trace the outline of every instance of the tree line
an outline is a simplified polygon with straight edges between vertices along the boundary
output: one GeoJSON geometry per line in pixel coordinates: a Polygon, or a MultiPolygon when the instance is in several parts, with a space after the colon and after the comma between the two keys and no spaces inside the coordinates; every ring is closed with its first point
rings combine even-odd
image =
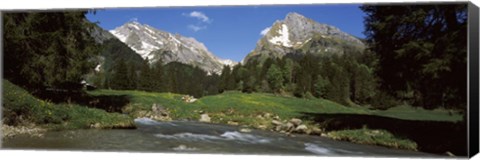
{"type": "Polygon", "coordinates": [[[200,68],[178,62],[173,62],[166,64],[163,63],[161,59],[152,63],[150,63],[147,57],[138,67],[132,62],[128,62],[124,59],[120,59],[112,66],[110,70],[98,72],[94,77],[94,83],[97,87],[109,89],[126,90],[139,90],[153,92],[168,92],[192,95],[196,97],[201,97],[206,95],[217,94],[219,89],[217,89],[219,77],[217,74],[210,74],[200,68]]]}

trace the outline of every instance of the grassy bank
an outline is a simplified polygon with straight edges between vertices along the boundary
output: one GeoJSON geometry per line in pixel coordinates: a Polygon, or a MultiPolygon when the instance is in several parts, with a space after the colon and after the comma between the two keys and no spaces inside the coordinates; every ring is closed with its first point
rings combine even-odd
{"type": "Polygon", "coordinates": [[[130,128],[135,126],[131,117],[117,113],[107,113],[105,110],[89,108],[88,107],[75,104],[56,104],[46,101],[38,99],[33,96],[25,90],[17,86],[6,80],[3,80],[2,119],[3,124],[13,127],[18,126],[18,127],[41,128],[48,130],[77,129],[84,128],[130,128]]]}
{"type": "Polygon", "coordinates": [[[329,132],[328,135],[331,138],[337,140],[343,140],[361,144],[367,144],[384,146],[388,147],[404,149],[411,150],[417,150],[417,143],[411,140],[404,138],[397,137],[391,133],[385,130],[379,130],[364,128],[360,129],[346,130],[335,131],[329,132]]]}
{"type": "MultiPolygon", "coordinates": [[[[303,99],[291,97],[285,97],[264,93],[254,93],[248,94],[237,92],[227,92],[217,95],[203,97],[192,103],[187,103],[182,100],[183,95],[170,93],[158,93],[135,91],[97,90],[88,93],[95,96],[119,95],[127,96],[130,102],[122,111],[134,117],[142,117],[150,114],[153,104],[159,105],[169,111],[171,119],[178,120],[199,120],[202,114],[208,114],[212,123],[219,123],[275,131],[276,125],[271,122],[275,121],[285,124],[293,118],[300,118],[308,128],[320,128],[324,134],[317,134],[340,140],[344,140],[357,143],[379,145],[395,148],[443,153],[451,150],[448,145],[440,149],[429,145],[433,141],[439,141],[443,138],[458,139],[449,133],[436,134],[432,132],[448,130],[452,126],[456,126],[458,121],[462,121],[462,116],[455,112],[443,109],[431,110],[420,109],[408,106],[400,106],[385,110],[372,110],[362,107],[349,107],[324,99],[303,99]],[[417,128],[422,131],[418,133],[408,128],[417,128]],[[425,142],[418,137],[427,137],[425,142]]],[[[459,141],[451,141],[452,146],[458,145],[459,141]]],[[[462,130],[456,128],[457,132],[462,130]]]]}

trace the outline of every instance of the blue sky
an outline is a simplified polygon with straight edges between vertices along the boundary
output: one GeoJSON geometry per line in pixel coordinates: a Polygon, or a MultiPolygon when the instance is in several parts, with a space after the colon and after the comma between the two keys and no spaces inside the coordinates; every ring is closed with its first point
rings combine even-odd
{"type": "Polygon", "coordinates": [[[335,26],[341,30],[357,37],[364,38],[363,32],[364,28],[363,21],[365,14],[359,9],[359,5],[349,4],[344,4],[340,5],[313,5],[261,6],[235,6],[213,7],[171,7],[149,8],[123,8],[98,10],[95,15],[91,14],[86,15],[88,19],[93,22],[98,22],[101,27],[107,30],[111,30],[129,21],[134,19],[143,24],[147,24],[161,30],[173,33],[177,33],[184,36],[193,37],[204,44],[212,53],[223,59],[231,59],[235,61],[241,61],[249,52],[255,48],[257,41],[263,36],[259,33],[266,28],[271,26],[275,21],[284,19],[287,13],[292,12],[296,12],[314,20],[318,22],[335,26]]]}

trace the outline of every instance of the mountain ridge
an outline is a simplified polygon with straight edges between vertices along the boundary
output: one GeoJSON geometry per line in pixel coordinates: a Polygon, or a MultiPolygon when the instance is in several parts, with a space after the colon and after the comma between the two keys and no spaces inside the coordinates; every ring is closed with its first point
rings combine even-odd
{"type": "Polygon", "coordinates": [[[335,26],[319,23],[296,12],[289,12],[283,20],[276,20],[262,38],[260,38],[257,42],[256,48],[241,61],[245,63],[253,59],[259,59],[253,57],[263,57],[263,59],[267,57],[282,57],[290,53],[311,54],[318,54],[320,51],[332,53],[334,52],[341,53],[345,51],[341,48],[345,45],[362,49],[366,46],[361,40],[349,34],[342,31],[335,26]],[[321,45],[312,46],[312,43],[321,45]]]}
{"type": "Polygon", "coordinates": [[[136,21],[130,21],[121,26],[109,31],[111,33],[121,41],[126,44],[145,59],[148,59],[150,63],[154,63],[161,59],[163,63],[167,63],[175,61],[199,67],[206,71],[211,72],[220,73],[224,65],[232,65],[236,64],[234,61],[226,59],[221,59],[210,52],[204,44],[191,37],[186,37],[179,34],[174,34],[160,30],[146,24],[141,24],[136,21]]]}

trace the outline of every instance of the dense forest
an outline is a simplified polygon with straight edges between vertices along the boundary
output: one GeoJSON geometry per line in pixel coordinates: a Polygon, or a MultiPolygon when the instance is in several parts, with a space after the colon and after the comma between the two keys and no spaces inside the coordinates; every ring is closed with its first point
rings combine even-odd
{"type": "Polygon", "coordinates": [[[4,13],[4,72],[5,78],[34,92],[47,88],[78,88],[78,84],[86,78],[99,88],[125,90],[141,90],[155,92],[171,92],[191,95],[198,97],[220,93],[231,90],[238,90],[246,93],[257,92],[267,92],[285,96],[293,96],[301,98],[325,98],[349,106],[367,106],[379,109],[384,109],[400,104],[408,104],[430,109],[438,107],[464,109],[466,105],[467,59],[466,53],[467,15],[466,5],[440,5],[376,6],[367,5],[360,7],[368,16],[364,19],[367,49],[363,50],[353,50],[346,48],[346,52],[342,54],[317,55],[292,53],[281,58],[269,58],[263,62],[251,61],[231,67],[226,65],[221,73],[209,73],[197,67],[175,62],[165,64],[160,61],[155,63],[133,57],[126,57],[115,58],[115,52],[125,52],[130,48],[119,46],[115,42],[96,43],[89,33],[94,24],[85,20],[86,11],[70,12],[48,12],[4,13]],[[101,72],[93,73],[99,55],[112,59],[101,72]]]}

